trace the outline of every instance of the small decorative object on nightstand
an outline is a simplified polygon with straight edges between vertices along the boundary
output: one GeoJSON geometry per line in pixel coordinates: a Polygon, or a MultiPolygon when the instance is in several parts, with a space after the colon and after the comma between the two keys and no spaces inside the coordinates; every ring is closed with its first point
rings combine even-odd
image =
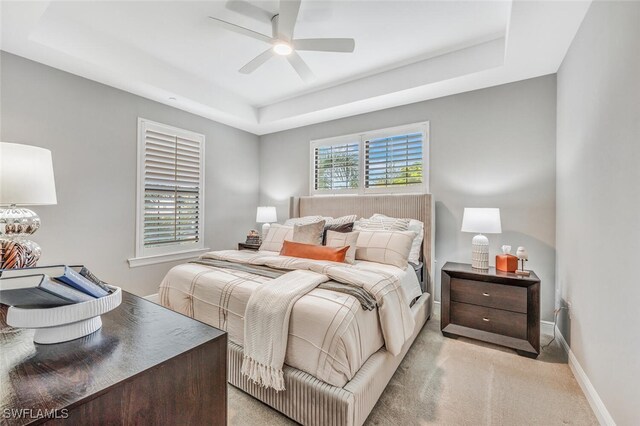
{"type": "Polygon", "coordinates": [[[447,262],[442,268],[441,283],[442,288],[441,303],[441,332],[448,337],[462,336],[513,348],[521,355],[536,358],[540,352],[540,279],[530,270],[530,276],[520,276],[514,273],[497,271],[492,267],[486,272],[477,271],[468,264],[447,262]]]}
{"type": "Polygon", "coordinates": [[[500,213],[498,208],[465,208],[464,211],[461,231],[466,232],[477,233],[472,242],[472,264],[473,268],[485,271],[489,269],[489,239],[482,233],[501,233],[501,228],[500,213]]]}
{"type": "Polygon", "coordinates": [[[263,223],[262,228],[262,238],[265,237],[270,227],[270,223],[277,222],[277,217],[276,208],[272,206],[261,206],[257,208],[256,221],[258,223],[263,223]]]}
{"type": "Polygon", "coordinates": [[[248,233],[246,239],[245,244],[250,245],[259,245],[261,244],[261,240],[260,235],[257,230],[251,229],[248,233]]]}
{"type": "Polygon", "coordinates": [[[507,245],[503,245],[501,248],[503,252],[502,254],[496,256],[496,269],[500,271],[507,272],[516,272],[518,265],[518,258],[511,254],[511,246],[507,245]]]}
{"type": "Polygon", "coordinates": [[[36,213],[20,206],[33,205],[52,205],[57,203],[51,154],[49,150],[33,146],[11,143],[0,142],[0,206],[8,205],[7,209],[0,207],[0,269],[34,267],[41,255],[41,247],[27,237],[32,234],[40,227],[40,219],[36,213]]]}
{"type": "Polygon", "coordinates": [[[521,264],[521,265],[520,269],[516,270],[516,274],[524,276],[528,276],[530,275],[530,271],[528,271],[524,270],[524,265],[527,260],[528,262],[528,254],[525,248],[521,246],[517,248],[517,257],[521,264]]]}

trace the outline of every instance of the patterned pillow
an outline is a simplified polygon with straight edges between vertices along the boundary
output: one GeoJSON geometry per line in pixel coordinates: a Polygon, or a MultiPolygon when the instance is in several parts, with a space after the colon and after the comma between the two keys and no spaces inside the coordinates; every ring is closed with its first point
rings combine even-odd
{"type": "Polygon", "coordinates": [[[336,218],[328,217],[324,217],[325,221],[326,221],[326,225],[338,225],[352,223],[356,221],[357,219],[357,215],[348,215],[336,218]]]}
{"type": "MultiPolygon", "coordinates": [[[[422,244],[424,237],[424,226],[423,222],[413,219],[409,219],[408,230],[416,232],[416,236],[413,241],[411,251],[409,255],[408,262],[415,264],[419,264],[421,256],[421,250],[422,244]]],[[[370,219],[395,219],[384,215],[380,214],[374,214],[370,219]]]]}
{"type": "Polygon", "coordinates": [[[269,251],[280,252],[284,241],[292,239],[294,230],[292,226],[285,226],[277,224],[272,224],[269,229],[266,236],[263,238],[263,242],[259,250],[264,251],[269,251]]]}
{"type": "Polygon", "coordinates": [[[355,223],[354,228],[355,230],[382,231],[404,231],[408,230],[410,219],[403,219],[391,218],[381,215],[375,215],[368,219],[362,218],[355,223]]]}
{"type": "Polygon", "coordinates": [[[360,231],[357,242],[356,259],[369,261],[392,265],[406,270],[409,255],[415,234],[413,231],[360,231]]]}
{"type": "Polygon", "coordinates": [[[313,223],[305,224],[295,224],[293,227],[293,237],[291,241],[305,244],[322,245],[325,225],[325,221],[321,219],[321,221],[313,223]]]}
{"type": "Polygon", "coordinates": [[[345,233],[328,230],[326,233],[326,246],[331,247],[341,247],[350,246],[346,254],[344,261],[347,263],[353,264],[355,262],[355,258],[359,233],[358,231],[345,233]]]}
{"type": "Polygon", "coordinates": [[[284,223],[285,226],[292,226],[296,224],[306,224],[315,223],[320,221],[324,219],[322,216],[304,216],[306,217],[293,218],[287,219],[284,223]]]}

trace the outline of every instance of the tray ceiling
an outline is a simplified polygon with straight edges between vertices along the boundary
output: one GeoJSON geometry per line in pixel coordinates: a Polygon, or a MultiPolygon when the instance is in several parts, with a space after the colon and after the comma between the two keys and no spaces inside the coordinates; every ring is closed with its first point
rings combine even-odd
{"type": "MultiPolygon", "coordinates": [[[[470,1],[303,1],[296,29],[296,38],[349,37],[356,39],[355,53],[299,52],[318,78],[313,83],[304,83],[283,58],[274,58],[250,75],[239,74],[237,70],[268,47],[265,43],[227,31],[211,23],[207,16],[214,16],[270,35],[270,26],[227,9],[222,1],[90,1],[2,2],[1,46],[3,50],[255,133],[261,134],[556,72],[590,2],[470,1]]],[[[250,2],[276,14],[278,1],[250,2]]]]}

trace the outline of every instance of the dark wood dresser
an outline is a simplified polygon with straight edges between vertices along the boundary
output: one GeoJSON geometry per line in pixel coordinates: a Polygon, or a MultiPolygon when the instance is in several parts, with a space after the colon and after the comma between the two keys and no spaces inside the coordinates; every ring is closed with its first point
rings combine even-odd
{"type": "Polygon", "coordinates": [[[485,273],[472,268],[470,264],[447,262],[442,269],[441,280],[442,295],[441,316],[441,330],[446,337],[463,336],[513,348],[521,355],[536,358],[540,352],[540,280],[532,270],[530,276],[520,276],[514,273],[502,272],[491,268],[485,273]]]}
{"type": "Polygon", "coordinates": [[[7,306],[0,306],[0,424],[105,424],[112,425],[209,424],[226,425],[227,407],[227,336],[224,332],[123,291],[123,303],[114,310],[102,316],[103,328],[83,338],[55,345],[34,345],[33,331],[10,328],[6,324],[7,306]]]}

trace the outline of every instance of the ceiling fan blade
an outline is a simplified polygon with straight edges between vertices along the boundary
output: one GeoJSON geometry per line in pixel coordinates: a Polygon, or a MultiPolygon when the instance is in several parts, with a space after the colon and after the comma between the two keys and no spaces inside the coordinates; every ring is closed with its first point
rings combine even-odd
{"type": "Polygon", "coordinates": [[[288,41],[292,40],[293,38],[294,29],[299,11],[301,0],[280,0],[279,5],[278,31],[278,35],[288,41]]]}
{"type": "Polygon", "coordinates": [[[239,72],[245,74],[250,74],[267,61],[274,56],[273,48],[269,48],[269,49],[265,51],[256,57],[240,69],[239,72]]]}
{"type": "Polygon", "coordinates": [[[319,39],[298,39],[293,41],[293,45],[296,50],[318,51],[333,52],[345,52],[350,53],[354,51],[355,47],[355,40],[350,38],[321,38],[319,39]]]}
{"type": "Polygon", "coordinates": [[[213,20],[216,24],[228,30],[251,37],[268,43],[272,43],[272,38],[263,34],[254,31],[244,27],[239,26],[235,24],[215,18],[210,16],[209,18],[213,20]]]}
{"type": "Polygon", "coordinates": [[[303,81],[308,82],[315,80],[315,76],[308,66],[298,54],[294,51],[289,56],[288,54],[287,59],[292,66],[303,81]]]}
{"type": "Polygon", "coordinates": [[[246,1],[242,0],[227,0],[225,6],[227,9],[251,18],[264,23],[270,24],[274,14],[271,12],[254,5],[246,1]]]}

